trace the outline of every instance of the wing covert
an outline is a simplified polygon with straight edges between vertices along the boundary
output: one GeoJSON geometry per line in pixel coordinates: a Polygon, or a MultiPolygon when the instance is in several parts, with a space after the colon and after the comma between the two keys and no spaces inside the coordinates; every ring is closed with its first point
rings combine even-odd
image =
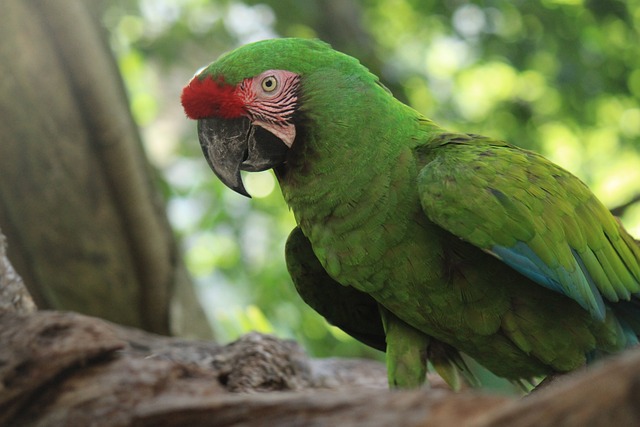
{"type": "Polygon", "coordinates": [[[536,153],[520,149],[503,142],[475,135],[443,134],[438,142],[430,144],[430,154],[425,157],[425,164],[418,176],[418,190],[424,212],[430,220],[446,230],[491,254],[537,283],[572,298],[596,318],[604,319],[605,311],[603,297],[610,301],[628,300],[632,294],[640,292],[640,249],[612,215],[579,179],[536,153]]]}

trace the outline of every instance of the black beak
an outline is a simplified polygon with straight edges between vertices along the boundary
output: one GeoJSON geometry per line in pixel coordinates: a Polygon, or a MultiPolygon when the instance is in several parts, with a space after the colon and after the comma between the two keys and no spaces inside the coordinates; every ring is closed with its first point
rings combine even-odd
{"type": "Polygon", "coordinates": [[[201,147],[209,165],[217,177],[229,188],[244,196],[251,197],[247,192],[241,179],[240,170],[255,172],[266,170],[274,167],[284,162],[287,156],[288,148],[281,140],[269,132],[258,126],[253,126],[248,118],[225,119],[219,118],[198,119],[198,134],[201,147]]]}

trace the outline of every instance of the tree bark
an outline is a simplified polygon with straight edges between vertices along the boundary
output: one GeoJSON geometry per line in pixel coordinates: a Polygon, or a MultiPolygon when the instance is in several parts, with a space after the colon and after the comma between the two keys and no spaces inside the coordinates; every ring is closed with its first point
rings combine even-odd
{"type": "Polygon", "coordinates": [[[383,365],[369,361],[308,359],[295,343],[259,334],[250,334],[227,346],[156,336],[76,314],[43,311],[30,314],[3,313],[0,317],[0,424],[20,427],[69,425],[170,427],[177,426],[308,426],[312,425],[373,426],[468,426],[472,427],[533,426],[585,426],[638,425],[640,418],[638,395],[640,388],[640,352],[636,349],[586,371],[578,373],[522,399],[488,395],[470,391],[456,393],[440,388],[393,392],[385,389],[383,365]]]}
{"type": "Polygon", "coordinates": [[[153,183],[154,174],[146,160],[115,63],[98,24],[88,11],[86,1],[3,0],[0,4],[0,178],[0,223],[10,242],[9,255],[39,307],[73,310],[159,333],[187,333],[208,337],[210,329],[196,298],[165,215],[164,203],[153,183]]]}
{"type": "Polygon", "coordinates": [[[13,312],[23,314],[27,314],[36,310],[36,307],[31,296],[26,288],[22,279],[14,270],[6,255],[6,240],[0,229],[0,313],[7,312],[13,312]]]}

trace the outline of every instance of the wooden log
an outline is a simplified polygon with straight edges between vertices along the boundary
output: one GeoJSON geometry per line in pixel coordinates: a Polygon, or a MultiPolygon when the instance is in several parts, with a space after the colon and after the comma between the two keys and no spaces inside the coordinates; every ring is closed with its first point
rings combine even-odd
{"type": "Polygon", "coordinates": [[[368,361],[318,361],[308,358],[294,342],[254,333],[226,346],[211,343],[156,336],[77,314],[41,311],[29,314],[5,313],[0,318],[0,425],[33,426],[83,425],[102,426],[229,426],[252,425],[305,426],[309,425],[408,426],[465,426],[480,427],[525,426],[584,426],[637,425],[640,421],[638,394],[640,383],[640,351],[632,351],[575,374],[523,399],[495,396],[469,391],[457,394],[442,388],[402,391],[387,391],[383,365],[368,361]],[[350,376],[339,373],[358,368],[358,373],[350,376]]]}

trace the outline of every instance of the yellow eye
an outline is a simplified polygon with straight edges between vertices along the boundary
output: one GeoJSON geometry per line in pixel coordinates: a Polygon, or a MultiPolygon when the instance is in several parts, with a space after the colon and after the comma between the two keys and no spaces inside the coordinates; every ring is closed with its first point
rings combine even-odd
{"type": "Polygon", "coordinates": [[[266,92],[270,92],[274,91],[277,87],[277,79],[273,76],[266,76],[262,81],[262,89],[266,92]]]}

